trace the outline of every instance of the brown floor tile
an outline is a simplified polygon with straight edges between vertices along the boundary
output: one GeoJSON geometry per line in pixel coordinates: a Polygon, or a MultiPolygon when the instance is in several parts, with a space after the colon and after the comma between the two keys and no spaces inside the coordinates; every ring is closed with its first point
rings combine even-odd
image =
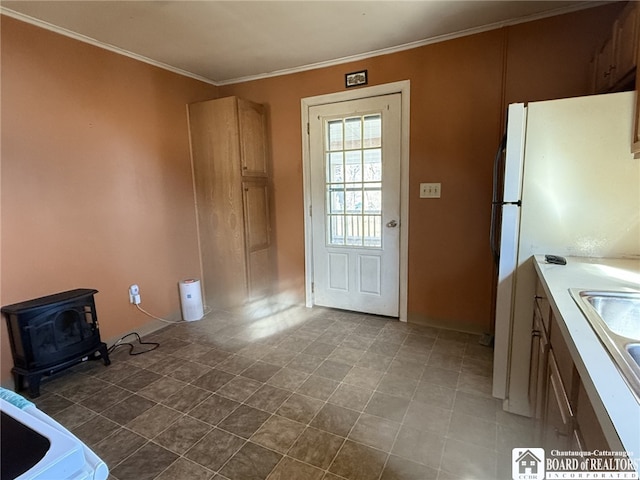
{"type": "Polygon", "coordinates": [[[90,448],[104,439],[120,428],[120,425],[100,415],[99,414],[76,428],[71,430],[73,434],[89,446],[90,448]]]}
{"type": "Polygon", "coordinates": [[[383,375],[383,372],[362,367],[354,366],[343,380],[343,382],[354,386],[371,390],[375,389],[383,375]]]}
{"type": "Polygon", "coordinates": [[[368,351],[376,354],[390,357],[394,357],[400,347],[400,344],[391,342],[385,341],[379,338],[376,338],[373,343],[369,346],[368,351]]]}
{"type": "Polygon", "coordinates": [[[366,414],[362,414],[356,423],[349,435],[350,439],[363,444],[385,451],[390,451],[401,425],[395,422],[371,415],[366,414]]]}
{"type": "Polygon", "coordinates": [[[287,364],[287,368],[295,370],[309,374],[313,373],[322,363],[324,361],[324,357],[310,355],[305,353],[299,353],[293,360],[287,364]]]}
{"type": "Polygon", "coordinates": [[[464,413],[469,415],[473,415],[495,422],[496,418],[496,413],[499,408],[499,404],[497,399],[457,390],[453,408],[454,412],[464,413]]]}
{"type": "Polygon", "coordinates": [[[217,365],[216,368],[223,371],[237,375],[238,374],[245,370],[253,364],[256,360],[239,355],[232,355],[217,365]]]}
{"type": "Polygon", "coordinates": [[[247,442],[227,463],[220,471],[220,473],[231,480],[265,480],[281,459],[282,455],[250,442],[247,442]]]}
{"type": "Polygon", "coordinates": [[[197,363],[189,361],[182,361],[182,363],[175,369],[168,374],[168,376],[187,383],[191,382],[210,371],[210,368],[204,365],[197,363]]]}
{"type": "Polygon", "coordinates": [[[309,376],[309,374],[292,368],[285,367],[268,380],[267,383],[274,386],[289,390],[296,390],[309,376]]]}
{"type": "Polygon", "coordinates": [[[265,382],[279,371],[282,367],[274,365],[269,364],[261,361],[258,361],[242,372],[241,375],[248,378],[261,382],[265,382]]]}
{"type": "Polygon", "coordinates": [[[393,396],[378,392],[375,392],[372,396],[364,411],[367,413],[398,422],[402,421],[409,404],[409,400],[402,398],[393,396]]]}
{"type": "Polygon", "coordinates": [[[431,467],[436,469],[440,467],[440,463],[445,441],[445,437],[429,431],[421,431],[406,425],[401,427],[391,453],[431,467]]]}
{"type": "Polygon", "coordinates": [[[459,376],[459,372],[449,370],[439,367],[427,366],[422,375],[421,380],[425,382],[447,387],[455,389],[457,386],[459,376]]]}
{"type": "Polygon", "coordinates": [[[286,453],[306,427],[302,424],[278,415],[274,415],[267,420],[251,437],[251,441],[265,447],[282,453],[286,453]]]}
{"type": "Polygon", "coordinates": [[[347,440],[336,457],[329,469],[329,471],[350,480],[376,480],[382,471],[388,454],[381,451],[347,440]]]}
{"type": "Polygon", "coordinates": [[[324,404],[322,401],[302,395],[297,394],[293,394],[285,401],[277,411],[277,414],[302,423],[307,424],[311,421],[317,412],[321,409],[324,404]]]}
{"type": "Polygon", "coordinates": [[[376,391],[408,399],[410,400],[415,392],[418,381],[413,379],[397,375],[386,373],[382,378],[377,386],[376,391]]]}
{"type": "Polygon", "coordinates": [[[166,376],[162,376],[157,380],[138,391],[138,394],[155,402],[161,402],[180,390],[185,387],[185,383],[176,379],[166,376]]]}
{"type": "Polygon", "coordinates": [[[97,413],[79,404],[74,404],[50,416],[70,430],[84,423],[94,417],[97,413]]]}
{"type": "Polygon", "coordinates": [[[360,415],[359,412],[335,405],[327,402],[321,409],[310,424],[310,426],[332,433],[339,436],[346,437],[360,415]]]}
{"type": "Polygon", "coordinates": [[[452,409],[455,397],[455,389],[423,381],[421,381],[417,386],[413,400],[421,403],[426,404],[425,409],[429,406],[435,406],[443,408],[452,409]]]}
{"type": "Polygon", "coordinates": [[[129,429],[149,439],[153,439],[164,430],[182,414],[176,410],[157,404],[135,418],[126,425],[129,429]]]}
{"type": "Polygon", "coordinates": [[[212,430],[212,426],[189,416],[185,415],[172,424],[158,436],[154,438],[154,442],[178,454],[182,455],[194,445],[198,441],[212,430]]]}
{"type": "Polygon", "coordinates": [[[256,392],[262,384],[261,382],[240,376],[234,378],[229,382],[219,389],[218,389],[217,394],[238,402],[243,402],[256,392]]]}
{"type": "Polygon", "coordinates": [[[165,405],[185,413],[191,410],[203,401],[212,395],[209,391],[195,387],[191,385],[186,385],[186,386],[172,395],[161,403],[165,405]]]}
{"type": "MultiPolygon", "coordinates": [[[[71,406],[73,402],[55,393],[46,393],[37,398],[32,400],[38,408],[49,415],[52,415],[65,409],[71,406]]],[[[127,396],[131,393],[127,392],[127,396]]]]}
{"type": "Polygon", "coordinates": [[[214,426],[221,422],[226,417],[239,407],[240,403],[226,398],[216,394],[209,397],[189,412],[189,415],[195,418],[214,426]]]}
{"type": "Polygon", "coordinates": [[[351,369],[352,367],[349,365],[331,360],[326,360],[315,370],[314,374],[323,377],[336,381],[342,381],[351,369]]]}
{"type": "Polygon", "coordinates": [[[309,427],[307,427],[294,444],[289,451],[288,455],[299,460],[323,469],[328,468],[344,441],[344,439],[335,435],[309,427]]]}
{"type": "Polygon", "coordinates": [[[327,400],[334,392],[338,386],[339,382],[313,374],[297,389],[297,392],[308,396],[322,400],[327,400]]]}
{"type": "Polygon", "coordinates": [[[462,362],[462,356],[450,355],[446,353],[437,353],[433,352],[429,357],[428,366],[441,368],[458,372],[461,370],[462,362]]]}
{"type": "Polygon", "coordinates": [[[402,423],[418,430],[429,431],[443,436],[447,434],[450,422],[452,411],[448,409],[432,406],[425,408],[423,403],[412,401],[402,422],[402,423]]]}
{"type": "Polygon", "coordinates": [[[486,448],[495,449],[497,438],[497,423],[475,416],[457,412],[453,412],[448,430],[447,437],[475,444],[486,448]]]}
{"type": "Polygon", "coordinates": [[[284,457],[268,478],[268,480],[322,480],[324,473],[322,470],[300,462],[289,457],[284,457]]]}
{"type": "Polygon", "coordinates": [[[438,470],[433,468],[422,465],[394,455],[391,455],[386,464],[380,480],[434,480],[438,479],[438,470]]]}
{"type": "Polygon", "coordinates": [[[189,459],[211,470],[216,471],[220,469],[244,444],[245,440],[237,436],[216,428],[205,436],[189,450],[184,456],[189,459]]]}
{"type": "Polygon", "coordinates": [[[373,392],[372,390],[361,388],[347,384],[341,383],[329,399],[328,402],[361,412],[363,411],[373,392]]]}
{"type": "Polygon", "coordinates": [[[202,375],[192,382],[193,385],[210,391],[215,392],[234,378],[236,376],[222,370],[212,369],[202,375]]]}
{"type": "Polygon", "coordinates": [[[473,478],[479,480],[492,480],[497,478],[497,456],[496,452],[473,444],[452,439],[447,439],[442,456],[441,470],[466,478],[473,478]],[[464,452],[465,462],[460,462],[460,452],[464,452]]]}
{"type": "Polygon", "coordinates": [[[275,413],[282,404],[292,393],[291,391],[279,388],[266,384],[265,384],[248,399],[245,402],[246,404],[270,413],[275,413]]]}
{"type": "Polygon", "coordinates": [[[199,465],[184,458],[179,458],[174,463],[154,480],[209,480],[213,478],[214,474],[210,471],[199,465]]]}
{"type": "Polygon", "coordinates": [[[236,409],[222,421],[218,425],[219,428],[230,432],[247,439],[253,435],[271,415],[270,414],[246,405],[241,405],[236,409]]]}
{"type": "Polygon", "coordinates": [[[368,351],[367,350],[356,364],[357,367],[367,368],[381,372],[385,373],[392,361],[392,357],[385,356],[381,355],[368,351]]]}
{"type": "Polygon", "coordinates": [[[136,394],[134,394],[102,412],[103,416],[121,425],[125,425],[135,418],[154,406],[156,403],[149,400],[136,394]]]}
{"type": "Polygon", "coordinates": [[[120,480],[152,480],[174,462],[178,457],[173,453],[159,446],[152,443],[147,443],[112,470],[112,474],[120,480]]]}
{"type": "Polygon", "coordinates": [[[112,434],[98,443],[93,448],[94,452],[112,469],[146,443],[147,439],[125,428],[120,428],[112,434]]]}
{"type": "Polygon", "coordinates": [[[350,366],[354,366],[360,359],[365,352],[362,350],[356,349],[343,345],[338,346],[328,357],[328,359],[336,362],[345,364],[350,366]]]}

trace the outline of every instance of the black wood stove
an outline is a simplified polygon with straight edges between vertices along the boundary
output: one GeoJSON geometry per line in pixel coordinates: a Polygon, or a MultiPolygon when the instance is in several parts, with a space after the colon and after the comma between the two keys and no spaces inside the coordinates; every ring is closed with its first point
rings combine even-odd
{"type": "Polygon", "coordinates": [[[17,391],[23,390],[26,378],[29,394],[33,398],[39,396],[39,389],[42,376],[51,375],[85,360],[101,358],[106,366],[110,364],[106,344],[101,342],[98,325],[94,296],[97,290],[89,289],[76,289],[2,307],[1,311],[6,318],[14,366],[12,370],[17,391]]]}

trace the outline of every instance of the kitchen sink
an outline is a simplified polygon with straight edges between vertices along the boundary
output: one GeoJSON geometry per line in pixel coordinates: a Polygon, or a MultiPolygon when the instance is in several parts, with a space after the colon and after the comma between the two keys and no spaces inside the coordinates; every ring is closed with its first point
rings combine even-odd
{"type": "Polygon", "coordinates": [[[613,360],[640,402],[640,292],[630,291],[605,291],[570,289],[570,293],[613,360]]]}

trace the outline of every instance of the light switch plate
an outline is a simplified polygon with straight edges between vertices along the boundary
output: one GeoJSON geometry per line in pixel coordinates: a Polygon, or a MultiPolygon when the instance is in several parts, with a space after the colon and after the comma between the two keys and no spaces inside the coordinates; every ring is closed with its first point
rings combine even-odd
{"type": "Polygon", "coordinates": [[[420,198],[441,198],[441,183],[420,183],[420,198]]]}

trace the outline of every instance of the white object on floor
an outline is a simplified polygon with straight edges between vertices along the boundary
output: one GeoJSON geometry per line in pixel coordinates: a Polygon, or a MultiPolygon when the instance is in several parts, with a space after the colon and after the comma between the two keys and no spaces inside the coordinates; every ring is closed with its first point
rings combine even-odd
{"type": "Polygon", "coordinates": [[[28,406],[22,409],[18,408],[0,397],[0,410],[25,426],[45,437],[50,441],[50,448],[38,463],[14,480],[106,480],[109,472],[107,465],[91,450],[80,440],[60,424],[34,406],[28,406]]]}

